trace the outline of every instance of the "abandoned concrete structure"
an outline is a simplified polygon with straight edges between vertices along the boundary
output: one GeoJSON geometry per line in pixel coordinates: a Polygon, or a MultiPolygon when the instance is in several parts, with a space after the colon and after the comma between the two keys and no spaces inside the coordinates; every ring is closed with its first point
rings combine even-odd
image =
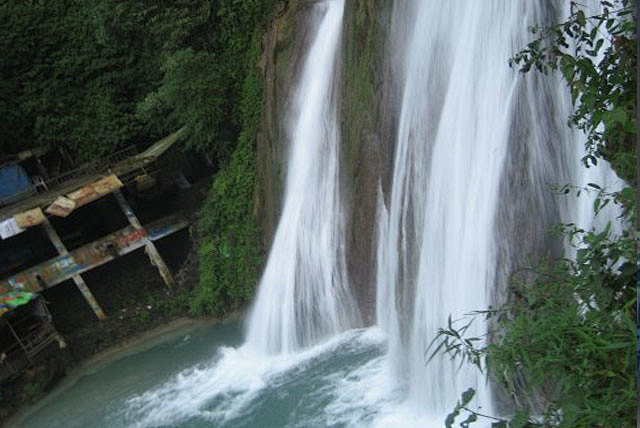
{"type": "MultiPolygon", "coordinates": [[[[29,152],[18,156],[12,161],[0,166],[0,297],[21,294],[35,296],[33,306],[46,308],[36,296],[41,292],[71,279],[98,319],[105,319],[109,314],[105,313],[83,278],[82,274],[143,247],[151,264],[156,267],[166,287],[173,288],[175,283],[172,273],[153,243],[188,226],[188,220],[174,213],[143,224],[133,210],[129,200],[130,196],[153,187],[155,183],[155,165],[159,157],[171,147],[186,132],[183,128],[139,153],[135,148],[129,148],[96,162],[84,165],[54,177],[48,177],[47,170],[38,159],[43,153],[29,152]],[[31,174],[19,164],[27,159],[37,166],[36,174],[31,174]],[[111,198],[109,205],[103,202],[111,198]]],[[[27,339],[15,328],[0,344],[0,356],[4,355],[5,372],[14,372],[24,364],[16,362],[15,354],[21,349],[27,362],[39,351],[51,343],[64,341],[47,320],[51,318],[48,314],[35,320],[31,310],[8,307],[0,316],[1,327],[11,327],[10,316],[15,323],[21,318],[30,318],[26,332],[40,331],[40,343],[27,352],[23,342],[27,339]],[[11,363],[7,357],[13,355],[11,363]]],[[[185,182],[185,176],[177,172],[178,181],[185,182]]]]}

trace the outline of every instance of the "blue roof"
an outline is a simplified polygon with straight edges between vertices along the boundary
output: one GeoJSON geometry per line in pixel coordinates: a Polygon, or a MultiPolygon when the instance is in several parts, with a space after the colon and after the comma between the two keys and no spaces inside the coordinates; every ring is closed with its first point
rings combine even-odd
{"type": "Polygon", "coordinates": [[[32,182],[22,167],[14,164],[0,168],[0,201],[5,203],[15,201],[31,194],[32,182]]]}

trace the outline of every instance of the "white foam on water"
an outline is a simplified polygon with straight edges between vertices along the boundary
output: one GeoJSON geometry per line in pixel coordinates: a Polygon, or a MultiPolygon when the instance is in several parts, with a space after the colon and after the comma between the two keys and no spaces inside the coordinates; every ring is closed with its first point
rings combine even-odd
{"type": "MultiPolygon", "coordinates": [[[[319,391],[319,395],[331,397],[331,401],[325,407],[322,415],[315,420],[315,424],[302,426],[362,427],[385,428],[389,427],[406,428],[422,427],[429,428],[441,428],[444,424],[444,415],[418,411],[407,401],[407,390],[397,383],[389,353],[385,352],[358,366],[341,369],[326,377],[328,384],[319,391]]],[[[360,339],[362,346],[370,342],[364,341],[366,334],[375,339],[371,343],[386,345],[389,337],[381,330],[375,326],[366,331],[360,339]]]]}
{"type": "Polygon", "coordinates": [[[159,387],[127,399],[123,415],[129,426],[138,428],[174,426],[191,419],[203,419],[222,424],[245,414],[252,403],[268,388],[272,389],[296,376],[304,376],[307,368],[319,359],[329,357],[339,349],[378,346],[385,340],[379,330],[351,330],[335,336],[311,348],[295,353],[274,355],[266,357],[262,354],[253,352],[252,348],[245,346],[238,348],[221,347],[215,360],[208,364],[196,366],[183,371],[159,387]]]}

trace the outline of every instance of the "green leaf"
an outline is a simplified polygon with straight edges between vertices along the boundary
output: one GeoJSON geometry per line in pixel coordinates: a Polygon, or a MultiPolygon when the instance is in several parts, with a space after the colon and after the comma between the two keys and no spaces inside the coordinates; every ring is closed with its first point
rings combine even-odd
{"type": "Polygon", "coordinates": [[[466,406],[473,398],[475,394],[475,390],[474,388],[470,388],[468,389],[462,393],[461,400],[462,406],[466,406]]]}
{"type": "Polygon", "coordinates": [[[475,413],[471,413],[465,420],[460,423],[460,426],[463,428],[468,428],[473,422],[477,421],[478,418],[476,414],[475,413]]]}
{"type": "Polygon", "coordinates": [[[604,346],[602,349],[608,350],[621,349],[623,348],[635,346],[635,342],[628,342],[626,343],[614,343],[604,346]]]}
{"type": "Polygon", "coordinates": [[[636,275],[638,269],[637,268],[636,264],[631,262],[626,262],[621,266],[620,270],[623,276],[632,276],[636,275]]]}
{"type": "Polygon", "coordinates": [[[457,416],[459,415],[459,411],[457,407],[454,411],[447,415],[447,416],[445,420],[445,424],[446,428],[451,428],[453,425],[457,416]]]}
{"type": "Polygon", "coordinates": [[[594,200],[593,207],[594,212],[598,213],[600,208],[601,200],[602,199],[597,198],[594,200]]]}
{"type": "Polygon", "coordinates": [[[604,39],[598,39],[595,46],[594,50],[597,55],[598,52],[602,46],[604,42],[604,39]]]}
{"type": "Polygon", "coordinates": [[[573,81],[575,73],[575,70],[572,64],[566,64],[562,66],[562,72],[566,80],[569,82],[573,81]]]}
{"type": "Polygon", "coordinates": [[[576,17],[576,21],[582,26],[585,26],[586,24],[586,17],[584,11],[580,10],[577,13],[576,17]]]}
{"type": "Polygon", "coordinates": [[[511,421],[511,426],[514,428],[525,428],[529,421],[529,409],[525,407],[526,408],[519,408],[516,412],[513,419],[511,421]]]}

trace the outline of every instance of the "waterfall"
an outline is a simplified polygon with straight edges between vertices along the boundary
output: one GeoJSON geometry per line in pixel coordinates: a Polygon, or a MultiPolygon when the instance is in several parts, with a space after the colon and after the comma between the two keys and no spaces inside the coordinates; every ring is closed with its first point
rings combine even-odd
{"type": "MultiPolygon", "coordinates": [[[[488,383],[475,367],[439,355],[426,365],[425,351],[440,327],[446,327],[449,315],[454,321],[475,310],[483,310],[502,301],[506,282],[514,267],[528,257],[559,253],[563,246],[549,237],[547,230],[553,224],[578,218],[590,227],[593,219],[584,218],[584,202],[576,203],[552,194],[551,185],[568,184],[585,185],[580,160],[584,145],[582,134],[567,127],[566,121],[572,110],[565,83],[553,76],[521,75],[507,66],[508,60],[532,38],[528,29],[532,24],[558,22],[566,11],[554,3],[524,1],[458,1],[416,0],[396,6],[392,30],[405,44],[405,63],[395,67],[403,91],[398,123],[391,191],[387,201],[379,194],[378,224],[377,321],[389,336],[389,358],[392,377],[407,391],[409,407],[418,413],[432,415],[434,423],[441,424],[465,389],[475,387],[484,413],[494,411],[488,383]]],[[[480,319],[467,332],[469,336],[485,337],[488,329],[480,319]]]]}
{"type": "Polygon", "coordinates": [[[294,99],[289,128],[290,151],[282,213],[248,325],[247,346],[266,354],[287,353],[315,343],[322,339],[342,331],[358,323],[358,311],[349,289],[345,263],[343,221],[343,211],[339,193],[338,145],[339,139],[336,105],[336,57],[341,38],[344,0],[328,0],[314,6],[322,16],[315,39],[308,52],[294,99]]]}
{"type": "MultiPolygon", "coordinates": [[[[498,211],[500,180],[507,153],[519,76],[507,66],[507,60],[526,39],[529,8],[524,2],[458,2],[416,1],[414,10],[408,9],[414,26],[406,50],[405,81],[397,137],[392,185],[387,224],[381,224],[381,253],[385,263],[378,266],[378,295],[387,297],[378,301],[378,318],[385,321],[381,326],[389,332],[391,360],[400,382],[406,383],[410,402],[417,409],[425,408],[438,421],[452,409],[461,391],[472,386],[486,397],[484,380],[473,367],[460,367],[448,357],[437,357],[426,366],[425,350],[439,328],[446,326],[448,317],[456,319],[471,311],[487,308],[490,303],[496,257],[494,241],[494,223],[498,211]],[[385,314],[390,306],[396,315],[390,319],[385,314]]],[[[484,332],[478,323],[470,335],[482,336],[484,332]]]]}

